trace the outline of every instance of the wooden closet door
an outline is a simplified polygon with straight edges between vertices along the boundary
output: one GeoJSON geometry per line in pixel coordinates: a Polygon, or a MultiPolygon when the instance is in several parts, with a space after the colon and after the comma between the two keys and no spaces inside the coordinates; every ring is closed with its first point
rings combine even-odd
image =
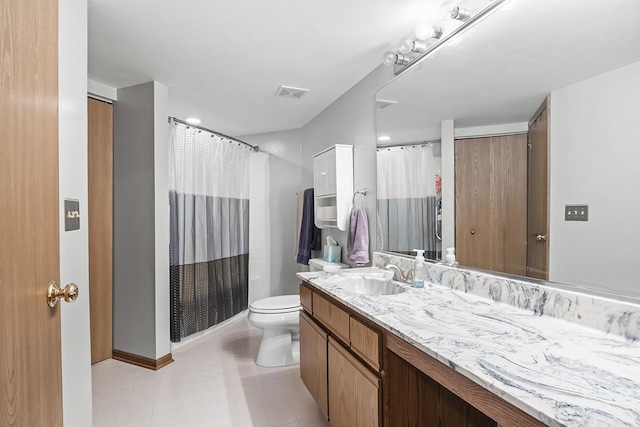
{"type": "Polygon", "coordinates": [[[93,99],[88,99],[88,151],[89,221],[89,269],[90,291],[91,353],[91,363],[97,362],[112,357],[112,262],[113,172],[113,105],[93,99]]]}
{"type": "Polygon", "coordinates": [[[526,269],[527,143],[527,135],[515,135],[459,140],[455,141],[456,235],[456,252],[459,263],[464,266],[521,275],[525,275],[526,269]]]}

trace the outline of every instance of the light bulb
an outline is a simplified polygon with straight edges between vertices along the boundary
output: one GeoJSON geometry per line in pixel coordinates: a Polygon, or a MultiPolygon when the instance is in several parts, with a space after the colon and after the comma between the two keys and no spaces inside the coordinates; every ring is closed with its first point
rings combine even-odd
{"type": "Polygon", "coordinates": [[[197,118],[187,118],[185,121],[189,124],[195,125],[199,125],[201,122],[201,120],[197,118]]]}
{"type": "Polygon", "coordinates": [[[454,0],[448,0],[441,4],[441,5],[439,9],[440,15],[442,19],[451,19],[452,8],[453,9],[457,7],[459,2],[458,2],[454,0]]]}
{"type": "Polygon", "coordinates": [[[384,54],[383,59],[383,64],[387,66],[389,66],[394,65],[397,61],[398,56],[395,52],[389,51],[384,54]]]}
{"type": "Polygon", "coordinates": [[[414,42],[412,39],[404,39],[399,49],[400,53],[406,54],[412,51],[413,50],[414,42]]]}
{"type": "Polygon", "coordinates": [[[395,63],[400,66],[404,66],[410,63],[411,61],[411,59],[405,55],[401,54],[397,54],[396,57],[396,61],[395,63]]]}
{"type": "Polygon", "coordinates": [[[466,9],[460,8],[459,6],[455,6],[455,7],[451,9],[450,18],[461,21],[466,21],[471,17],[471,13],[466,9]]]}
{"type": "Polygon", "coordinates": [[[429,38],[436,38],[436,39],[440,37],[442,33],[441,29],[432,25],[433,24],[423,22],[418,24],[415,29],[415,33],[416,37],[420,40],[425,40],[429,38]]]}

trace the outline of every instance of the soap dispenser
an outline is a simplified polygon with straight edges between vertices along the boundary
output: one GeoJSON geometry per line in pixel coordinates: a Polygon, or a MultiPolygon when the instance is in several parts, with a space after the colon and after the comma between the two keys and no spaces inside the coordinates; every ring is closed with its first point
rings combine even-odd
{"type": "Polygon", "coordinates": [[[413,277],[413,288],[424,288],[424,282],[428,280],[428,269],[425,263],[425,259],[423,255],[425,251],[421,250],[413,249],[417,254],[415,258],[414,272],[413,277]]]}
{"type": "Polygon", "coordinates": [[[455,247],[450,247],[446,249],[447,253],[445,257],[445,264],[449,266],[455,267],[458,266],[458,262],[456,260],[455,251],[455,247]]]}

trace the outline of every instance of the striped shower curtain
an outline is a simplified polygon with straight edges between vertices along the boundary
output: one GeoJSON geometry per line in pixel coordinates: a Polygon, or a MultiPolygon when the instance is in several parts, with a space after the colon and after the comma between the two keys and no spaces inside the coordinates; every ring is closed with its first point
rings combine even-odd
{"type": "Polygon", "coordinates": [[[378,245],[382,245],[377,249],[407,254],[414,254],[413,249],[425,249],[425,258],[438,260],[442,245],[436,236],[436,204],[440,196],[436,184],[436,176],[440,174],[441,158],[434,156],[436,150],[439,154],[439,144],[427,143],[410,146],[382,148],[377,149],[377,185],[378,245]]]}
{"type": "Polygon", "coordinates": [[[246,309],[248,302],[249,216],[249,186],[248,165],[250,148],[214,134],[172,121],[170,128],[170,219],[171,223],[170,262],[170,336],[172,342],[178,342],[185,337],[208,328],[225,320],[246,309]]]}

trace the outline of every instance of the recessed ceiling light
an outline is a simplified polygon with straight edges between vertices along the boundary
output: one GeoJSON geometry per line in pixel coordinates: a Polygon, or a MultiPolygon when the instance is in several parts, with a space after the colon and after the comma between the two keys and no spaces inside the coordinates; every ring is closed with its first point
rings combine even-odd
{"type": "Polygon", "coordinates": [[[386,142],[391,140],[391,138],[390,136],[382,135],[378,137],[378,141],[382,142],[386,142]]]}
{"type": "Polygon", "coordinates": [[[201,120],[197,118],[187,118],[185,121],[190,124],[195,125],[197,125],[201,123],[201,120]]]}

